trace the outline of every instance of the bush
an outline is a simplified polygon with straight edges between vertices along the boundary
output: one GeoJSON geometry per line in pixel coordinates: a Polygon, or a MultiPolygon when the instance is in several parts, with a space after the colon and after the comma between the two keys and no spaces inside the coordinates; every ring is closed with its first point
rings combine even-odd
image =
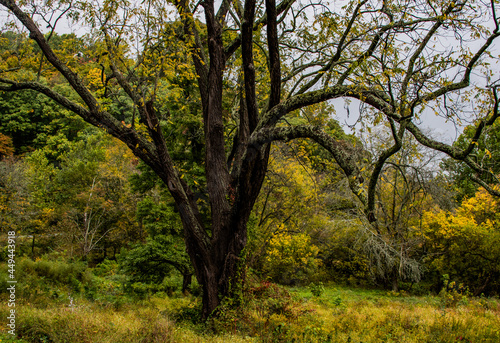
{"type": "Polygon", "coordinates": [[[105,260],[96,266],[93,270],[94,275],[103,277],[106,276],[110,276],[114,275],[118,272],[119,268],[119,266],[118,262],[112,260],[106,259],[105,260]]]}
{"type": "Polygon", "coordinates": [[[304,233],[292,234],[286,231],[283,231],[284,227],[281,230],[273,235],[270,241],[265,262],[265,269],[274,281],[282,284],[291,285],[305,281],[319,268],[320,261],[317,257],[319,250],[315,245],[311,244],[311,237],[304,233]]]}
{"type": "Polygon", "coordinates": [[[324,286],[322,282],[317,282],[319,283],[312,283],[309,285],[309,289],[310,289],[313,296],[315,297],[319,297],[323,294],[325,290],[324,286]]]}

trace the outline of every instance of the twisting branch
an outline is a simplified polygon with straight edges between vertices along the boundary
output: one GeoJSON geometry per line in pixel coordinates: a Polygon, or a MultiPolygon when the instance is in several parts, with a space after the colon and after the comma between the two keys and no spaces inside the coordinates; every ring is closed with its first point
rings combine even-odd
{"type": "Polygon", "coordinates": [[[391,104],[391,99],[387,96],[385,92],[379,90],[375,90],[358,85],[336,85],[334,86],[297,95],[287,99],[275,106],[263,115],[259,123],[258,128],[269,127],[273,126],[283,117],[287,114],[295,110],[332,99],[342,97],[349,97],[361,100],[365,103],[370,105],[384,113],[389,113],[397,117],[391,104]]]}
{"type": "Polygon", "coordinates": [[[376,226],[375,205],[375,200],[376,188],[379,178],[381,172],[383,167],[388,159],[395,154],[401,149],[402,145],[402,140],[405,132],[406,126],[406,122],[400,124],[399,130],[398,131],[393,120],[389,119],[392,135],[394,140],[394,144],[389,148],[381,153],[375,165],[370,178],[368,189],[368,199],[366,206],[366,210],[367,218],[370,223],[375,224],[375,227],[378,233],[380,233],[377,224],[376,226]]]}
{"type": "Polygon", "coordinates": [[[287,141],[299,138],[309,138],[315,141],[332,154],[335,160],[344,172],[348,179],[350,188],[352,191],[364,205],[368,204],[363,187],[364,179],[361,172],[356,164],[359,159],[359,152],[346,142],[336,140],[325,132],[320,127],[314,126],[295,126],[293,127],[284,127],[266,128],[255,131],[250,140],[248,145],[258,147],[264,144],[274,141],[287,141]]]}

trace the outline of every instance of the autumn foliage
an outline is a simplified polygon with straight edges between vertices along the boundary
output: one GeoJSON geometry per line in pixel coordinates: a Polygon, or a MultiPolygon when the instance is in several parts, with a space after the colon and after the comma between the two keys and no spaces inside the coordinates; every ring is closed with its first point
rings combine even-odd
{"type": "Polygon", "coordinates": [[[0,134],[0,158],[10,157],[14,154],[14,150],[11,138],[1,133],[0,134]]]}

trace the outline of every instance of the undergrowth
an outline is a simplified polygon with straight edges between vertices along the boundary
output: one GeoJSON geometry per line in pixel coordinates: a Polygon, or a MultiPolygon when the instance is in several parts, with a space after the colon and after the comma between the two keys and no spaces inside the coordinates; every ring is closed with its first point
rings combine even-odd
{"type": "MultiPolygon", "coordinates": [[[[143,343],[154,342],[260,342],[267,343],[310,342],[364,342],[430,342],[434,343],[469,342],[500,342],[500,303],[498,299],[474,298],[457,286],[449,282],[438,296],[413,296],[408,293],[349,288],[318,283],[307,287],[287,288],[268,282],[248,281],[238,298],[225,300],[216,314],[203,323],[200,317],[200,298],[192,295],[184,295],[179,292],[141,295],[125,292],[123,277],[110,265],[92,270],[81,264],[72,265],[59,261],[22,261],[19,265],[16,311],[16,338],[9,335],[5,326],[0,327],[0,341],[22,343],[103,342],[143,343]]],[[[0,317],[5,318],[10,310],[5,302],[0,307],[0,317]]]]}

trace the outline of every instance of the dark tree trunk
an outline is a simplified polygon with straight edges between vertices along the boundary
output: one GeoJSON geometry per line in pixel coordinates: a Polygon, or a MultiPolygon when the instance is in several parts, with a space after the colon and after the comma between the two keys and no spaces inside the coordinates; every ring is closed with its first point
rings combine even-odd
{"type": "MultiPolygon", "coordinates": [[[[244,198],[236,199],[230,210],[228,215],[218,219],[224,224],[219,228],[219,232],[213,234],[210,240],[210,246],[207,254],[200,254],[198,242],[193,239],[189,234],[189,230],[185,230],[187,250],[192,261],[197,279],[200,284],[203,288],[202,313],[203,318],[208,318],[217,308],[223,298],[234,295],[244,276],[242,272],[243,263],[242,254],[247,242],[247,222],[258,193],[256,192],[244,202],[244,198]]],[[[262,183],[265,170],[264,169],[257,181],[262,183]]]]}

